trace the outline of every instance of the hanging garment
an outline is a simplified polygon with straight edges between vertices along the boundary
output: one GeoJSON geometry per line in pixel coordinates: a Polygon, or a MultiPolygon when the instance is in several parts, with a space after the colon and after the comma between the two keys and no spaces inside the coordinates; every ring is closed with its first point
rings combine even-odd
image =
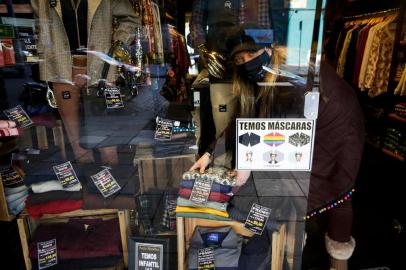
{"type": "Polygon", "coordinates": [[[405,67],[402,74],[401,78],[394,92],[395,95],[399,95],[402,96],[406,95],[406,65],[405,67]]]}
{"type": "Polygon", "coordinates": [[[188,260],[188,264],[189,270],[193,270],[198,269],[198,257],[199,249],[213,247],[214,249],[214,262],[216,270],[230,270],[232,269],[237,270],[242,247],[243,240],[241,236],[234,232],[231,227],[208,228],[197,226],[190,240],[190,244],[188,260]]]}

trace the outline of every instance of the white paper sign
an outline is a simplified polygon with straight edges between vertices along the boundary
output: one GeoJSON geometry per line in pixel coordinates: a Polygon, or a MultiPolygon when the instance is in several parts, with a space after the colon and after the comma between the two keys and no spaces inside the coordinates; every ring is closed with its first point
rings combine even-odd
{"type": "Polygon", "coordinates": [[[237,128],[236,146],[237,152],[236,167],[238,170],[275,171],[311,171],[314,140],[314,128],[315,130],[314,120],[285,118],[279,119],[271,118],[273,119],[236,119],[237,128]]]}

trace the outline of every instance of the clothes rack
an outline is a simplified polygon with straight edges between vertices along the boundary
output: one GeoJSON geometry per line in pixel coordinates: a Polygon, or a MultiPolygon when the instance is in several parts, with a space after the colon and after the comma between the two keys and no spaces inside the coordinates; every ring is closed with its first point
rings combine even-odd
{"type": "Polygon", "coordinates": [[[385,16],[392,13],[399,12],[400,10],[400,8],[392,8],[394,9],[390,9],[382,11],[375,12],[362,14],[357,15],[349,16],[343,18],[344,20],[348,20],[361,19],[370,17],[385,16]]]}

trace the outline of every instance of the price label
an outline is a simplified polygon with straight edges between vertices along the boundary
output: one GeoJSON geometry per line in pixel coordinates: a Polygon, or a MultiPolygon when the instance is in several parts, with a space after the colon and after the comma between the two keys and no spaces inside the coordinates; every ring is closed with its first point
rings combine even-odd
{"type": "Polygon", "coordinates": [[[62,164],[54,166],[53,169],[55,173],[63,188],[66,189],[74,186],[78,184],[80,184],[79,180],[70,161],[69,161],[62,164]]]}
{"type": "Polygon", "coordinates": [[[206,205],[207,202],[209,197],[213,181],[213,180],[204,179],[200,177],[197,177],[195,181],[193,187],[189,200],[197,204],[204,205],[206,205]]]}
{"type": "Polygon", "coordinates": [[[19,105],[15,107],[10,109],[4,110],[4,114],[6,115],[8,119],[15,122],[17,127],[24,128],[30,126],[33,122],[26,112],[25,111],[21,106],[22,105],[19,105]]]}
{"type": "Polygon", "coordinates": [[[6,187],[13,187],[24,184],[23,183],[23,179],[12,167],[8,167],[0,170],[0,173],[3,184],[6,187]]]}
{"type": "Polygon", "coordinates": [[[105,89],[105,95],[106,107],[109,109],[123,108],[125,106],[124,105],[119,87],[111,87],[105,89]]]}
{"type": "Polygon", "coordinates": [[[215,259],[214,253],[214,249],[212,248],[204,248],[198,250],[198,270],[214,270],[215,268],[215,264],[214,257],[215,259]]]}
{"type": "Polygon", "coordinates": [[[244,227],[250,230],[254,233],[260,235],[262,235],[264,229],[268,219],[271,213],[271,209],[254,203],[251,208],[247,218],[245,222],[244,227]]]}
{"type": "Polygon", "coordinates": [[[56,265],[58,263],[56,239],[54,239],[49,241],[43,242],[37,242],[38,258],[38,267],[40,270],[43,269],[56,265]]]}
{"type": "Polygon", "coordinates": [[[90,177],[96,186],[103,196],[105,198],[106,198],[121,190],[121,188],[113,176],[108,169],[105,169],[90,177]]]}
{"type": "Polygon", "coordinates": [[[171,140],[173,132],[174,125],[174,121],[172,120],[165,119],[158,117],[157,118],[157,124],[155,132],[155,139],[158,140],[171,140]]]}

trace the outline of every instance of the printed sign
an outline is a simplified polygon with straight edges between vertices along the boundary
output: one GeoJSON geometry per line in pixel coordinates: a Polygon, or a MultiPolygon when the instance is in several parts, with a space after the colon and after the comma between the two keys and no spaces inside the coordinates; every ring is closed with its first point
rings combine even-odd
{"type": "Polygon", "coordinates": [[[198,91],[194,91],[193,93],[193,97],[194,107],[200,107],[200,92],[198,91]]]}
{"type": "Polygon", "coordinates": [[[17,30],[18,35],[19,39],[23,41],[25,48],[27,58],[27,62],[33,62],[38,61],[38,54],[37,50],[36,37],[34,31],[32,27],[18,27],[17,30]]]}
{"type": "Polygon", "coordinates": [[[121,93],[119,88],[117,87],[108,87],[110,88],[106,88],[104,92],[105,94],[106,107],[109,109],[123,108],[124,106],[124,102],[123,104],[121,93]]]}
{"type": "Polygon", "coordinates": [[[105,169],[90,177],[103,196],[104,198],[108,197],[121,190],[121,188],[113,176],[108,169],[105,169]]]}
{"type": "Polygon", "coordinates": [[[0,170],[0,173],[3,184],[6,187],[14,187],[23,184],[23,179],[12,167],[8,167],[0,170]]]}
{"type": "Polygon", "coordinates": [[[198,270],[213,270],[215,269],[214,256],[214,249],[212,248],[204,248],[198,250],[198,270]]]}
{"type": "Polygon", "coordinates": [[[314,136],[314,120],[304,119],[276,119],[237,119],[237,137],[236,144],[237,154],[236,167],[238,170],[275,171],[310,171],[312,163],[314,136]]]}
{"type": "Polygon", "coordinates": [[[63,188],[66,189],[74,186],[78,184],[80,184],[79,180],[70,161],[54,166],[53,169],[55,173],[63,188]]]}
{"type": "Polygon", "coordinates": [[[136,243],[135,246],[135,269],[140,270],[147,270],[164,269],[163,265],[163,252],[164,246],[160,244],[144,243],[136,243]]]}
{"type": "Polygon", "coordinates": [[[197,204],[204,205],[207,203],[210,193],[213,181],[213,180],[204,179],[200,177],[197,177],[195,181],[193,187],[189,200],[197,204]]]}
{"type": "Polygon", "coordinates": [[[4,110],[4,112],[8,119],[15,122],[17,126],[17,127],[24,128],[30,126],[33,122],[25,111],[21,106],[22,105],[19,105],[15,107],[10,109],[4,110]]]}
{"type": "Polygon", "coordinates": [[[56,239],[54,239],[49,241],[43,242],[37,242],[38,258],[38,267],[40,270],[43,269],[56,265],[58,263],[56,239]]]}
{"type": "Polygon", "coordinates": [[[158,140],[171,140],[173,132],[174,122],[173,120],[164,119],[159,117],[157,117],[157,124],[155,132],[155,139],[158,140]]]}
{"type": "Polygon", "coordinates": [[[254,233],[260,235],[262,235],[262,233],[264,229],[268,219],[271,213],[271,209],[254,203],[252,206],[245,222],[244,227],[250,230],[254,233]]]}

